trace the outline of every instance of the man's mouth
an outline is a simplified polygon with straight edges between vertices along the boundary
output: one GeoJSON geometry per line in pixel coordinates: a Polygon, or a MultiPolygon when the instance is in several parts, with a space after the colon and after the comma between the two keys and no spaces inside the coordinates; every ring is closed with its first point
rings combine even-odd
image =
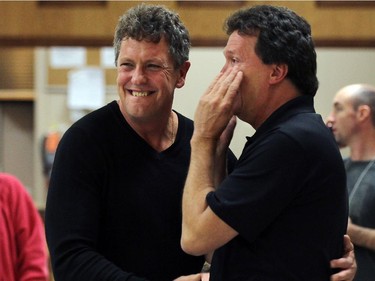
{"type": "Polygon", "coordinates": [[[131,91],[131,94],[136,97],[141,97],[148,96],[148,92],[142,91],[131,91]]]}
{"type": "Polygon", "coordinates": [[[131,90],[129,91],[132,96],[139,97],[145,97],[150,95],[154,92],[150,91],[135,91],[131,90]]]}

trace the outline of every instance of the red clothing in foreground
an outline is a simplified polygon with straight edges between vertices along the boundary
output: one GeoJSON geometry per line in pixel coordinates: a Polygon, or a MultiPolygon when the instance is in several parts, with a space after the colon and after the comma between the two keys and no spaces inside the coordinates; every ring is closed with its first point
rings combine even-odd
{"type": "Polygon", "coordinates": [[[49,280],[48,275],[48,257],[45,239],[43,222],[30,196],[27,191],[18,179],[8,174],[0,173],[0,281],[44,281],[49,280]]]}

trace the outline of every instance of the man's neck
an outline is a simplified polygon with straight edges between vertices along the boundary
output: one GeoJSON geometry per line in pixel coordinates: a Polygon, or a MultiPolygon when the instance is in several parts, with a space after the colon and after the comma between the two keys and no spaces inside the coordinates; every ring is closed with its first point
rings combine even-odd
{"type": "Polygon", "coordinates": [[[371,132],[365,135],[358,138],[357,137],[357,141],[350,145],[350,158],[354,161],[369,161],[375,159],[375,134],[372,130],[371,132]]]}

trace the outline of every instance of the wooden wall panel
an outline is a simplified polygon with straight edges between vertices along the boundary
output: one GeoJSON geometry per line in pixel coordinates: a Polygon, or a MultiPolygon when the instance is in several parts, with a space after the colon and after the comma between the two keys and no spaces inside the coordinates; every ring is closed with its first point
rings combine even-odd
{"type": "MultiPolygon", "coordinates": [[[[127,9],[142,1],[106,1],[79,3],[68,1],[63,4],[53,1],[40,3],[40,1],[0,1],[0,45],[21,45],[38,46],[61,45],[108,46],[112,44],[113,31],[119,16],[127,9]]],[[[195,45],[221,45],[225,43],[226,37],[222,30],[223,22],[226,17],[240,7],[263,3],[287,6],[306,18],[311,24],[317,45],[331,44],[335,45],[375,46],[375,5],[361,4],[362,1],[350,1],[357,3],[350,5],[322,5],[317,1],[236,1],[242,5],[231,5],[199,4],[181,5],[181,1],[157,1],[177,11],[189,29],[195,45]]]]}
{"type": "Polygon", "coordinates": [[[33,49],[28,47],[14,48],[0,48],[0,89],[33,89],[34,69],[34,56],[33,49]]]}

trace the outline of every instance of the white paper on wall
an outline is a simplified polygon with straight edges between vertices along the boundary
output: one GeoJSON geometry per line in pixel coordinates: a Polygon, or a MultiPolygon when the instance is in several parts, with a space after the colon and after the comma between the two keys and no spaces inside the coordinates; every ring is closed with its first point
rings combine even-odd
{"type": "Polygon", "coordinates": [[[87,54],[86,48],[82,47],[51,47],[50,49],[49,56],[50,64],[51,68],[71,68],[82,67],[86,65],[86,52],[87,54]]]}
{"type": "Polygon", "coordinates": [[[105,77],[103,69],[96,67],[86,67],[81,69],[73,70],[69,71],[68,74],[67,105],[70,110],[93,110],[98,108],[104,105],[105,95],[105,77]]]}
{"type": "Polygon", "coordinates": [[[114,48],[112,47],[104,47],[100,49],[100,63],[102,67],[107,68],[115,68],[115,59],[114,48]]]}

